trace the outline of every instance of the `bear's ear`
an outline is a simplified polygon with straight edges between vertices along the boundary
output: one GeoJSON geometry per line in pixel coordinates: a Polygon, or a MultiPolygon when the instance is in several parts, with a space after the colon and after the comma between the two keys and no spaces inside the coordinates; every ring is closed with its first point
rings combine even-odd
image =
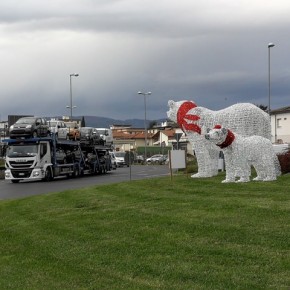
{"type": "Polygon", "coordinates": [[[216,124],[213,129],[221,129],[222,128],[221,125],[217,124],[216,124]]]}
{"type": "Polygon", "coordinates": [[[228,130],[225,128],[223,128],[221,129],[222,133],[226,135],[228,130]]]}

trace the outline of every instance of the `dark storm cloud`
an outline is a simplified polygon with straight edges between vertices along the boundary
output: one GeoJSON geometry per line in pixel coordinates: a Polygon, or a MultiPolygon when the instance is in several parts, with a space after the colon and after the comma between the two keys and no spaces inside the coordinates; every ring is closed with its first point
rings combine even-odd
{"type": "Polygon", "coordinates": [[[77,115],[97,115],[123,119],[144,117],[144,104],[137,91],[152,91],[152,95],[147,99],[148,118],[154,119],[166,117],[167,103],[168,99],[193,99],[200,105],[215,109],[219,109],[237,102],[248,102],[267,105],[268,99],[268,43],[273,42],[277,45],[271,49],[272,108],[290,105],[289,91],[290,64],[288,58],[290,43],[287,28],[290,21],[288,14],[290,4],[287,0],[246,1],[217,0],[201,1],[182,0],[178,1],[110,0],[56,0],[45,1],[25,0],[21,1],[11,0],[0,3],[0,63],[5,69],[0,71],[1,90],[0,95],[1,105],[0,110],[1,118],[9,114],[63,115],[68,113],[66,106],[70,102],[69,87],[69,74],[79,72],[79,77],[73,79],[73,101],[77,108],[73,113],[77,115]]]}

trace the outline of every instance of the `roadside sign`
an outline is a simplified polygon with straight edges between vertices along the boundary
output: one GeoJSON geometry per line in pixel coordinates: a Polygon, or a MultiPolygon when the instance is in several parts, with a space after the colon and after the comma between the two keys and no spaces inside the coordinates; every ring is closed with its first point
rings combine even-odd
{"type": "Polygon", "coordinates": [[[178,143],[180,139],[183,134],[184,133],[175,133],[175,138],[177,141],[178,143]]]}

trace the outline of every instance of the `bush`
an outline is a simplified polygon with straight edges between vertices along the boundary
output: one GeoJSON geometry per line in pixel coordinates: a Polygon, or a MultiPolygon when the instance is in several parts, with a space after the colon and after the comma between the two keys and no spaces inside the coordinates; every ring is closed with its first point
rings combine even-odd
{"type": "Polygon", "coordinates": [[[286,152],[287,153],[277,155],[278,157],[279,163],[280,161],[281,170],[282,174],[289,173],[290,171],[290,151],[286,152]]]}
{"type": "MultiPolygon", "coordinates": [[[[186,170],[187,168],[187,173],[197,173],[198,171],[198,166],[197,162],[196,157],[191,155],[187,155],[187,165],[185,166],[187,166],[186,170]]],[[[180,169],[180,171],[185,171],[185,169],[180,169]]]]}

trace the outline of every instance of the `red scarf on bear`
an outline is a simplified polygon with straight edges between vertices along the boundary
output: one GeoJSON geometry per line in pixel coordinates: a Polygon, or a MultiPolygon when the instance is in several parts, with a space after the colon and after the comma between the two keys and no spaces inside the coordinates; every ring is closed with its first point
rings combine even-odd
{"type": "Polygon", "coordinates": [[[199,134],[201,134],[201,129],[198,125],[190,123],[187,123],[186,119],[194,121],[196,121],[200,119],[200,117],[196,115],[193,115],[187,114],[189,111],[190,110],[196,107],[197,107],[195,103],[189,101],[185,101],[179,108],[177,114],[177,122],[180,127],[184,130],[191,131],[193,131],[199,134]]]}

